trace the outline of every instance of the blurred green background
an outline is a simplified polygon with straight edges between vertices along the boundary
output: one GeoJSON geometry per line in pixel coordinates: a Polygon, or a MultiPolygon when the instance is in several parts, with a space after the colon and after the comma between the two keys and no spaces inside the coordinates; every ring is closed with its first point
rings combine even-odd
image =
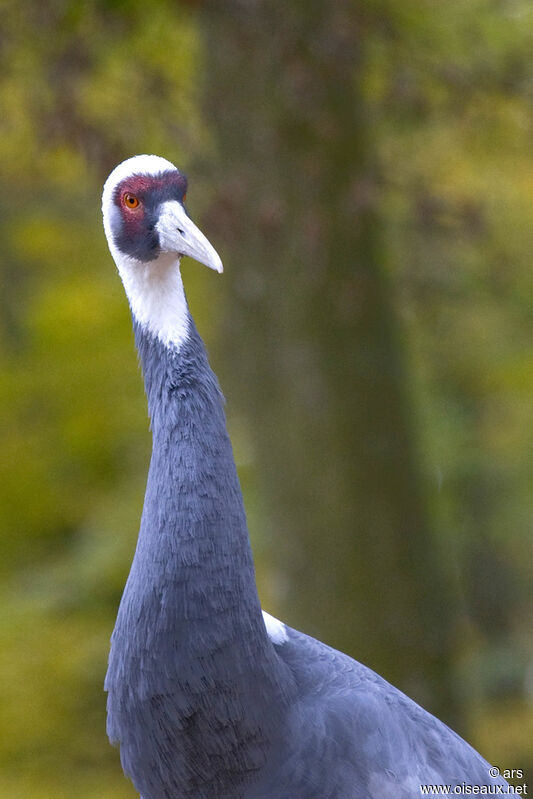
{"type": "Polygon", "coordinates": [[[324,0],[201,2],[0,0],[0,212],[1,270],[0,313],[0,704],[0,795],[20,799],[124,799],[135,796],[106,737],[103,684],[110,633],[135,544],[150,448],[145,402],[134,349],[127,303],[103,236],[99,208],[102,183],[114,164],[135,153],[155,152],[175,162],[189,174],[189,210],[222,255],[226,271],[221,279],[191,261],[183,266],[190,304],[228,400],[228,422],[245,495],[263,605],[282,618],[367,663],[455,727],[498,766],[533,773],[533,533],[533,8],[529,0],[324,0]]]}

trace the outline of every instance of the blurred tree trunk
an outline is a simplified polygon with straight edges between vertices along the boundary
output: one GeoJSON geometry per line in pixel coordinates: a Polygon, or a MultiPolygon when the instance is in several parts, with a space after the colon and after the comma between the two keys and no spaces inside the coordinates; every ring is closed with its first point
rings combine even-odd
{"type": "Polygon", "coordinates": [[[454,608],[430,531],[417,462],[401,339],[381,244],[378,177],[375,166],[374,132],[365,113],[362,80],[367,36],[356,4],[342,0],[330,4],[316,0],[234,2],[201,3],[206,41],[206,107],[219,157],[218,194],[210,210],[209,228],[226,255],[227,317],[222,339],[225,375],[231,374],[230,407],[253,420],[253,432],[264,500],[263,532],[279,584],[278,601],[288,622],[355,656],[455,724],[449,657],[454,608]]]}

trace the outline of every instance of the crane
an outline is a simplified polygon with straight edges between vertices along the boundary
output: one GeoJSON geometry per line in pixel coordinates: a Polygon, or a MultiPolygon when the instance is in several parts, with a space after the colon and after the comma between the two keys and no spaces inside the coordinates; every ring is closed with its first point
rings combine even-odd
{"type": "Polygon", "coordinates": [[[407,799],[432,794],[422,786],[484,785],[495,793],[507,791],[507,784],[478,753],[450,729],[364,665],[264,613],[259,602],[243,502],[226,425],[221,392],[188,307],[180,270],[181,257],[190,257],[221,273],[222,259],[185,211],[187,179],[169,160],[153,155],[138,155],[119,164],[105,182],[102,204],[105,233],[132,310],[134,333],[145,384],[153,443],[138,541],[113,632],[106,679],[108,734],[112,742],[119,744],[122,766],[143,799],[407,799]]]}

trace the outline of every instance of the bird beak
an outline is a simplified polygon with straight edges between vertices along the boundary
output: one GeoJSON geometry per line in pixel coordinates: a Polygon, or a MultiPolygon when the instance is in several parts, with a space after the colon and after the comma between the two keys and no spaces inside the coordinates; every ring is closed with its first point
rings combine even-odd
{"type": "Polygon", "coordinates": [[[158,232],[161,251],[174,252],[181,256],[188,256],[222,274],[223,268],[221,258],[208,240],[190,219],[181,203],[177,201],[168,201],[162,204],[156,228],[158,232]]]}

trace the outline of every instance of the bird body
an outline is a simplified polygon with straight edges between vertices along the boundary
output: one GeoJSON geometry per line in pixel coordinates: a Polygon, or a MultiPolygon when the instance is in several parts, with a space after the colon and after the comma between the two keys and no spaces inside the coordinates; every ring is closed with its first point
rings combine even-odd
{"type": "Polygon", "coordinates": [[[153,448],[138,542],[114,630],[105,687],[108,693],[108,735],[120,745],[122,766],[144,799],[393,799],[421,797],[421,784],[506,786],[489,775],[489,764],[456,734],[369,669],[330,647],[290,628],[261,611],[240,488],[226,428],[222,395],[186,303],[179,266],[184,253],[221,272],[220,257],[189,219],[184,207],[186,179],[172,164],[155,156],[138,156],[118,166],[104,186],[103,207],[105,232],[130,302],[151,420],[153,448]]]}

